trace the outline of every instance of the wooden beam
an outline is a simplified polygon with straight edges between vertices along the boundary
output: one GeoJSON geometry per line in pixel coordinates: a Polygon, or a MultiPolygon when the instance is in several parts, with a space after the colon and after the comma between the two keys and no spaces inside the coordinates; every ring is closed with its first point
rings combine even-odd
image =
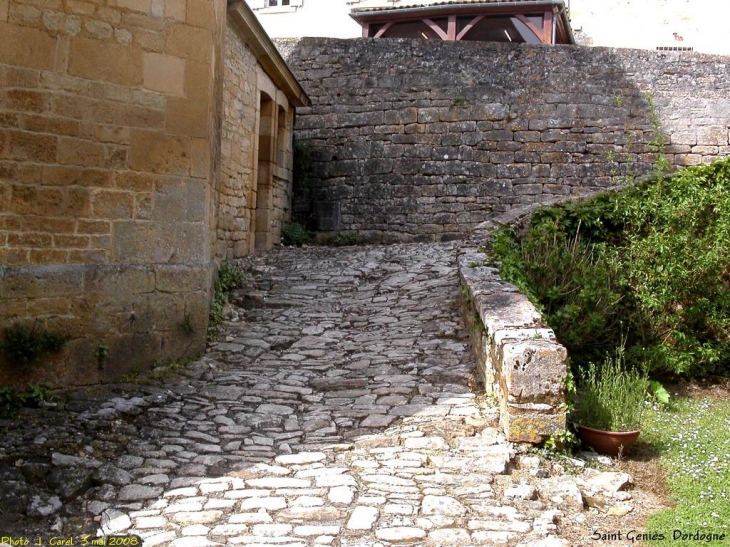
{"type": "Polygon", "coordinates": [[[362,36],[363,38],[367,38],[369,37],[369,33],[370,23],[365,22],[363,23],[362,24],[362,36]]]}
{"type": "Polygon", "coordinates": [[[456,15],[449,15],[448,19],[447,28],[447,40],[456,41],[456,15]]]}
{"type": "Polygon", "coordinates": [[[475,26],[482,20],[486,17],[484,15],[480,15],[475,17],[460,31],[456,37],[456,41],[462,40],[463,37],[475,26]]]}
{"type": "Polygon", "coordinates": [[[443,40],[448,40],[448,34],[442,29],[431,19],[426,18],[421,20],[427,25],[443,40]]]}
{"type": "Polygon", "coordinates": [[[545,12],[543,19],[543,43],[552,44],[553,42],[553,37],[552,33],[553,25],[553,20],[554,14],[552,10],[550,10],[545,12]]]}
{"type": "Polygon", "coordinates": [[[395,23],[391,22],[388,22],[380,29],[378,31],[374,36],[374,38],[379,38],[395,23]]]}
{"type": "Polygon", "coordinates": [[[543,39],[543,28],[539,28],[532,23],[525,15],[521,14],[517,14],[513,16],[524,24],[537,38],[541,43],[547,43],[543,39]]]}

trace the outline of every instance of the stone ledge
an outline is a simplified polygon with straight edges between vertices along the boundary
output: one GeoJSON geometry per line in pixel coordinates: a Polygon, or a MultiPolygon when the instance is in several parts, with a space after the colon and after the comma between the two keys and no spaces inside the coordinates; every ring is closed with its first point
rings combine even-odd
{"type": "MultiPolygon", "coordinates": [[[[464,251],[458,258],[459,279],[464,297],[463,310],[465,321],[470,329],[472,345],[476,354],[478,373],[487,393],[497,401],[500,409],[500,421],[508,440],[515,442],[541,443],[551,435],[565,430],[566,420],[564,383],[567,372],[567,351],[556,339],[553,331],[544,325],[540,314],[530,301],[514,286],[501,280],[497,269],[486,265],[488,256],[473,249],[464,251]]],[[[489,238],[489,231],[483,231],[483,236],[489,238]]]]}

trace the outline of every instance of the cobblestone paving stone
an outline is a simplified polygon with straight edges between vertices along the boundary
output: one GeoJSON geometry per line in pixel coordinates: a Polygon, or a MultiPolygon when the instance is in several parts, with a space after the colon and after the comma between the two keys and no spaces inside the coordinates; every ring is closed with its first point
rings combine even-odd
{"type": "Polygon", "coordinates": [[[496,428],[497,411],[481,397],[473,379],[474,362],[460,315],[455,263],[456,243],[372,247],[281,249],[247,260],[257,290],[241,291],[217,344],[181,376],[152,387],[144,386],[81,411],[46,409],[46,426],[30,420],[0,454],[13,465],[1,468],[4,483],[39,521],[6,519],[6,526],[27,527],[26,532],[78,534],[100,527],[104,534],[138,534],[146,546],[196,547],[209,545],[370,547],[397,544],[439,546],[525,545],[549,547],[569,544],[556,536],[559,523],[580,523],[584,500],[574,482],[557,477],[539,479],[539,461],[506,441],[496,428]],[[35,485],[55,480],[62,483],[53,496],[35,485]],[[17,445],[24,442],[36,451],[24,456],[17,445]],[[527,472],[513,473],[517,464],[527,472]]]}

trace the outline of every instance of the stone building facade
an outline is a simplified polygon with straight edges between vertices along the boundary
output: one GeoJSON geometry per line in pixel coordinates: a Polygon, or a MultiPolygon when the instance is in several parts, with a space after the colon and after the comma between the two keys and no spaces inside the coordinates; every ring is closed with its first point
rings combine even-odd
{"type": "Polygon", "coordinates": [[[240,256],[275,243],[289,190],[273,190],[291,180],[289,131],[294,105],[302,104],[306,97],[245,3],[204,0],[0,0],[0,324],[1,328],[17,323],[70,336],[66,349],[23,367],[0,356],[0,383],[50,383],[74,385],[94,383],[162,359],[179,359],[203,349],[214,273],[221,259],[240,256]],[[262,146],[279,147],[282,156],[266,156],[270,172],[262,175],[257,156],[262,146]],[[263,97],[270,97],[278,107],[272,116],[262,113],[263,97]],[[237,223],[240,202],[248,209],[249,222],[237,223]],[[282,131],[271,134],[281,112],[282,131]],[[253,245],[255,231],[261,232],[261,243],[253,245]]]}
{"type": "Polygon", "coordinates": [[[320,229],[357,231],[367,241],[439,240],[457,237],[485,220],[514,207],[563,196],[588,193],[628,182],[654,169],[660,151],[671,164],[681,166],[705,163],[729,154],[730,110],[730,58],[719,56],[580,47],[394,39],[353,39],[305,38],[299,41],[278,41],[293,70],[312,99],[312,106],[298,111],[295,137],[307,146],[313,167],[310,179],[310,201],[295,206],[320,229]]]}

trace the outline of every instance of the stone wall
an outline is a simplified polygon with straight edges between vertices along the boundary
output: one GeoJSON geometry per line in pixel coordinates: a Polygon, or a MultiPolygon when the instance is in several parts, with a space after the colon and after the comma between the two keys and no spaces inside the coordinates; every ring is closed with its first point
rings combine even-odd
{"type": "Polygon", "coordinates": [[[219,214],[217,228],[217,257],[230,259],[244,256],[258,249],[264,250],[279,242],[283,225],[291,216],[292,157],[291,134],[292,106],[286,96],[260,67],[255,53],[247,44],[246,38],[237,26],[229,22],[226,37],[222,155],[222,168],[219,192],[219,214]]]}
{"type": "Polygon", "coordinates": [[[178,360],[204,349],[214,272],[219,262],[276,244],[291,209],[292,154],[291,131],[294,107],[309,100],[243,0],[0,0],[0,318],[0,330],[15,324],[69,335],[68,347],[27,367],[11,363],[0,344],[0,383],[92,384],[167,359],[178,360]]]}
{"type": "Polygon", "coordinates": [[[220,186],[219,218],[217,228],[218,256],[242,256],[248,253],[251,247],[250,229],[255,209],[255,196],[251,196],[255,171],[254,166],[257,142],[256,122],[258,105],[257,72],[257,62],[254,54],[245,43],[235,28],[229,25],[226,34],[226,48],[224,90],[224,106],[221,179],[220,186]]]}
{"type": "Polygon", "coordinates": [[[441,240],[459,236],[479,223],[511,208],[559,196],[583,194],[618,184],[651,170],[657,158],[657,145],[665,141],[664,153],[673,165],[701,164],[729,153],[730,98],[726,95],[730,80],[728,57],[569,46],[555,47],[489,43],[455,43],[420,40],[306,38],[299,41],[282,41],[278,44],[312,100],[312,107],[298,111],[295,138],[310,146],[313,163],[311,202],[294,209],[340,211],[339,224],[330,228],[357,231],[367,240],[441,240]]]}
{"type": "Polygon", "coordinates": [[[71,335],[67,349],[27,368],[0,361],[0,383],[89,384],[165,358],[177,359],[203,347],[213,266],[210,233],[220,114],[220,65],[226,4],[207,0],[118,0],[114,1],[0,0],[0,302],[0,327],[18,322],[71,335]],[[193,333],[179,326],[188,321],[193,333]]]}

